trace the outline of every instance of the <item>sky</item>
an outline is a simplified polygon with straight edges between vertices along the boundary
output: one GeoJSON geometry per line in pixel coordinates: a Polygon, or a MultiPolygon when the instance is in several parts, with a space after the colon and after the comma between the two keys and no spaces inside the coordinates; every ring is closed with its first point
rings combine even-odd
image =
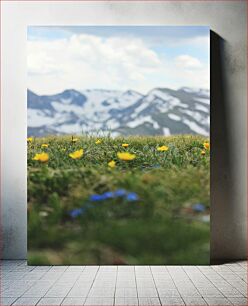
{"type": "Polygon", "coordinates": [[[38,94],[56,94],[66,89],[87,90],[85,89],[134,90],[144,94],[157,87],[165,87],[175,89],[186,86],[188,87],[209,89],[210,79],[209,73],[210,69],[209,57],[210,49],[209,27],[205,26],[68,26],[61,27],[53,26],[29,26],[27,33],[27,48],[28,88],[38,94]]]}

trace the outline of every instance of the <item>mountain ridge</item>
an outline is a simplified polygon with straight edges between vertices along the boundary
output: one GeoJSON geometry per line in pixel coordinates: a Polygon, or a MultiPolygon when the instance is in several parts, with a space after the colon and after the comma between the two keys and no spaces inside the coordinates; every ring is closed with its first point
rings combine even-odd
{"type": "Polygon", "coordinates": [[[209,91],[204,89],[194,89],[187,87],[183,87],[177,90],[167,88],[159,87],[151,90],[146,94],[142,94],[134,90],[127,90],[123,92],[114,90],[95,89],[91,89],[79,91],[74,89],[67,89],[60,93],[52,95],[39,95],[28,89],[27,94],[28,118],[28,136],[45,136],[49,134],[61,135],[68,134],[80,134],[84,133],[95,134],[107,134],[111,133],[112,136],[123,135],[154,135],[191,134],[209,135],[210,115],[209,108],[210,104],[209,95],[209,91]]]}

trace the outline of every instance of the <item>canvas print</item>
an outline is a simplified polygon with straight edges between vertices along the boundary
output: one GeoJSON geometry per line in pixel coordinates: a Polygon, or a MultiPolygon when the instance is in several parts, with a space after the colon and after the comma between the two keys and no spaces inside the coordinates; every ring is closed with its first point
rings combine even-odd
{"type": "Polygon", "coordinates": [[[209,28],[204,26],[29,26],[27,38],[27,70],[28,77],[27,100],[28,125],[27,130],[28,202],[28,263],[32,265],[62,265],[66,264],[95,265],[144,265],[209,264],[210,224],[210,141],[209,28]]]}

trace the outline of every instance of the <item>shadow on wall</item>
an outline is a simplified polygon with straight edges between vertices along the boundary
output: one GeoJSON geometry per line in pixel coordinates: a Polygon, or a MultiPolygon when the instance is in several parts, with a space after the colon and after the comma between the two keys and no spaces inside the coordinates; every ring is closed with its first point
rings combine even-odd
{"type": "Polygon", "coordinates": [[[224,68],[225,40],[211,30],[210,35],[210,41],[211,45],[210,50],[210,95],[211,101],[210,105],[211,117],[211,129],[210,133],[211,141],[211,183],[210,187],[211,201],[211,239],[210,244],[211,248],[210,255],[212,264],[228,261],[228,258],[232,258],[231,253],[233,253],[235,259],[235,252],[232,245],[227,244],[229,232],[232,231],[231,238],[240,240],[240,232],[234,222],[235,207],[233,198],[232,185],[234,177],[232,170],[231,159],[231,140],[230,134],[231,130],[228,118],[228,112],[226,100],[226,90],[224,68]],[[226,254],[226,260],[222,255],[226,254]],[[233,231],[236,226],[237,232],[233,231]]]}

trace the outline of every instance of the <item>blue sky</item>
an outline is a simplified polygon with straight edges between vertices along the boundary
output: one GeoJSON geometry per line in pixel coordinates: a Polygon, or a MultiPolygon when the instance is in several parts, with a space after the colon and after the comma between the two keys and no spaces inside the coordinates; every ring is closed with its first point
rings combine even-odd
{"type": "Polygon", "coordinates": [[[80,90],[91,88],[117,89],[121,90],[134,89],[144,93],[155,87],[167,87],[176,88],[184,86],[205,88],[209,89],[209,27],[205,26],[73,26],[67,27],[47,26],[41,27],[33,26],[28,28],[28,87],[40,94],[51,94],[67,88],[74,88],[80,90]]]}

